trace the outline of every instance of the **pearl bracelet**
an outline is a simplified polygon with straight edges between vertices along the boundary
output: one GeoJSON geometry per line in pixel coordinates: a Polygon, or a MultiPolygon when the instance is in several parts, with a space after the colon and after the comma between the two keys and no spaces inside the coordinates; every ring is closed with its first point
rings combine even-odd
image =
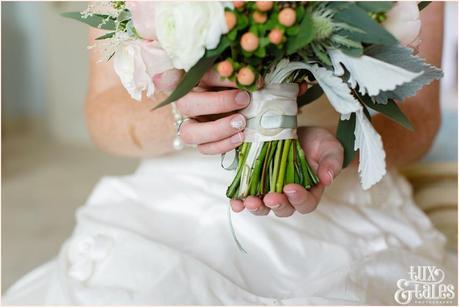
{"type": "Polygon", "coordinates": [[[172,108],[172,113],[174,117],[176,131],[176,135],[173,141],[173,148],[178,151],[183,149],[184,148],[184,144],[181,139],[179,135],[180,128],[185,119],[180,113],[178,110],[175,102],[173,102],[172,104],[171,102],[172,108]]]}

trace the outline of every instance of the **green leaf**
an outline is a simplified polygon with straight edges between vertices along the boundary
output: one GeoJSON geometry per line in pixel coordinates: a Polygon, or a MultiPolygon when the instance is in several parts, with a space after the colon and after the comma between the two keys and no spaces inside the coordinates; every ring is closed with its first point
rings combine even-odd
{"type": "Polygon", "coordinates": [[[237,17],[237,24],[236,26],[238,30],[246,28],[249,24],[249,22],[248,17],[242,14],[238,14],[237,17]]]}
{"type": "Polygon", "coordinates": [[[62,13],[61,16],[68,18],[74,19],[78,21],[82,22],[90,26],[101,29],[114,31],[115,29],[116,31],[116,25],[114,21],[107,15],[94,14],[94,15],[86,17],[86,18],[83,17],[80,12],[68,12],[66,13],[62,13]]]}
{"type": "Polygon", "coordinates": [[[354,149],[355,138],[355,134],[354,134],[356,122],[356,117],[355,113],[352,113],[350,119],[346,120],[340,119],[338,125],[337,129],[336,136],[342,145],[344,150],[344,154],[343,167],[348,166],[353,160],[356,153],[354,149]]]}
{"type": "Polygon", "coordinates": [[[340,47],[339,49],[344,53],[350,56],[355,57],[359,57],[363,55],[363,47],[358,48],[348,47],[340,47]]]}
{"type": "Polygon", "coordinates": [[[413,126],[407,117],[403,113],[398,106],[392,99],[388,100],[386,104],[382,104],[376,103],[368,96],[360,97],[361,101],[367,106],[372,109],[381,113],[390,119],[396,122],[407,129],[414,130],[413,126]]]}
{"type": "Polygon", "coordinates": [[[339,48],[342,51],[346,54],[355,57],[359,57],[364,54],[363,53],[363,47],[361,43],[360,42],[356,42],[338,34],[335,34],[331,36],[331,40],[335,43],[340,45],[339,48]]]}
{"type": "Polygon", "coordinates": [[[232,41],[234,41],[235,40],[237,36],[237,32],[238,32],[236,28],[233,29],[225,36],[232,41]]]}
{"type": "Polygon", "coordinates": [[[103,35],[96,38],[95,40],[102,40],[106,39],[111,38],[115,35],[116,32],[111,32],[107,33],[103,35]]]}
{"type": "Polygon", "coordinates": [[[296,9],[296,20],[302,20],[303,17],[305,12],[305,9],[303,5],[299,5],[296,9]]]}
{"type": "Polygon", "coordinates": [[[254,53],[254,55],[260,58],[264,58],[266,55],[266,49],[264,48],[259,47],[254,53]]]}
{"type": "Polygon", "coordinates": [[[157,109],[178,100],[190,92],[199,82],[202,77],[212,66],[215,62],[218,57],[230,44],[229,40],[227,38],[223,38],[219,45],[215,49],[207,51],[203,58],[200,59],[184,76],[181,81],[171,94],[163,101],[153,108],[153,110],[157,109]]]}
{"type": "Polygon", "coordinates": [[[421,11],[429,5],[432,1],[422,1],[418,3],[418,9],[421,11]]]}
{"type": "Polygon", "coordinates": [[[355,4],[351,3],[344,9],[334,15],[334,20],[345,23],[364,31],[364,33],[360,32],[344,31],[347,37],[355,41],[363,42],[372,44],[389,45],[399,44],[398,43],[397,39],[369,16],[367,12],[355,4]]]}
{"type": "Polygon", "coordinates": [[[131,14],[130,11],[126,10],[123,11],[119,14],[117,20],[119,21],[117,22],[122,22],[128,20],[132,19],[131,18],[131,14]]]}
{"type": "Polygon", "coordinates": [[[265,47],[270,44],[269,38],[267,37],[261,37],[259,40],[259,48],[261,48],[265,47]]]}
{"type": "Polygon", "coordinates": [[[322,96],[323,92],[322,88],[317,84],[315,84],[310,88],[302,95],[297,98],[298,109],[316,100],[321,96],[322,96]]]}
{"type": "Polygon", "coordinates": [[[324,64],[328,66],[332,66],[332,63],[329,57],[328,53],[327,53],[321,49],[322,48],[315,45],[316,44],[311,44],[311,47],[314,53],[320,61],[324,64]]]}
{"type": "Polygon", "coordinates": [[[290,37],[287,41],[287,54],[290,55],[299,49],[304,47],[312,41],[314,37],[314,32],[312,18],[311,13],[309,11],[305,12],[305,13],[300,25],[299,26],[299,31],[298,35],[290,37]]]}
{"type": "Polygon", "coordinates": [[[382,12],[386,12],[391,9],[393,5],[393,1],[359,1],[355,3],[361,8],[368,12],[372,12],[377,13],[382,12]]]}
{"type": "Polygon", "coordinates": [[[294,36],[299,34],[300,29],[301,28],[297,25],[290,27],[286,30],[286,34],[289,36],[294,36]]]}

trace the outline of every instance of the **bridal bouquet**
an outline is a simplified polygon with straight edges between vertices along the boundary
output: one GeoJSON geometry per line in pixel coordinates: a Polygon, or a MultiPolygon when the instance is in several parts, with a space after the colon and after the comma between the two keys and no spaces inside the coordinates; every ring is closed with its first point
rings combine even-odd
{"type": "Polygon", "coordinates": [[[239,88],[252,92],[252,100],[249,106],[240,112],[247,118],[244,143],[236,149],[236,174],[227,191],[227,196],[232,199],[240,199],[251,195],[260,196],[270,192],[281,192],[284,185],[294,182],[308,188],[318,183],[318,178],[310,167],[297,139],[296,130],[298,108],[314,101],[324,93],[335,110],[341,115],[336,133],[345,150],[345,167],[359,150],[359,172],[363,189],[368,189],[386,174],[385,154],[381,138],[371,124],[371,113],[379,112],[410,130],[412,126],[395,102],[414,95],[425,85],[442,76],[441,71],[412,53],[419,43],[419,12],[427,3],[403,2],[297,2],[292,1],[222,2],[137,2],[113,1],[90,7],[85,11],[63,14],[108,32],[99,38],[106,53],[106,60],[113,59],[115,70],[125,88],[135,100],[141,100],[142,92],[151,97],[155,90],[153,79],[155,75],[171,69],[184,70],[184,75],[177,87],[157,108],[178,100],[194,88],[208,69],[215,69],[221,77],[234,81],[239,88]],[[298,97],[299,87],[307,91],[298,97]]]}

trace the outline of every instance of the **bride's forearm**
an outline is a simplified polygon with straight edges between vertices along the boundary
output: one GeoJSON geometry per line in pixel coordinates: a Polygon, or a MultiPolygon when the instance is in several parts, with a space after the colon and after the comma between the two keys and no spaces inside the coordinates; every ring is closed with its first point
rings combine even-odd
{"type": "MultiPolygon", "coordinates": [[[[423,88],[415,97],[409,98],[399,104],[402,111],[409,118],[413,125],[414,131],[407,130],[392,121],[381,115],[377,115],[373,117],[373,122],[375,127],[382,136],[387,156],[387,161],[389,165],[402,166],[415,161],[419,159],[428,152],[433,142],[439,127],[440,123],[439,82],[437,81],[423,88]]],[[[444,4],[441,2],[434,2],[421,12],[421,19],[423,26],[421,30],[419,52],[419,56],[427,60],[427,62],[439,67],[441,66],[441,61],[443,34],[443,16],[444,4]]]]}
{"type": "Polygon", "coordinates": [[[438,99],[438,82],[421,91],[418,96],[408,99],[398,105],[410,120],[413,126],[413,132],[407,129],[380,114],[373,116],[373,124],[382,137],[386,153],[386,160],[389,165],[399,167],[416,161],[423,157],[430,149],[440,125],[440,113],[438,99]]]}
{"type": "Polygon", "coordinates": [[[174,120],[169,106],[151,112],[155,99],[138,102],[132,100],[125,89],[120,86],[110,88],[101,92],[88,95],[86,106],[86,114],[87,122],[92,139],[101,149],[111,154],[132,157],[151,157],[167,153],[173,150],[172,144],[175,134],[174,120]]]}

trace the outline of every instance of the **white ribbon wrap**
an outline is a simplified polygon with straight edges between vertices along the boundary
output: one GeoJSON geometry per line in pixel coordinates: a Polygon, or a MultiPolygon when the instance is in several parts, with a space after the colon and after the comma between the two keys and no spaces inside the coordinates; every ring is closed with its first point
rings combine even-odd
{"type": "Polygon", "coordinates": [[[248,107],[241,111],[240,113],[245,116],[249,124],[245,131],[245,142],[259,143],[269,141],[288,139],[297,139],[296,129],[296,125],[293,129],[292,121],[296,119],[298,110],[297,105],[297,97],[299,88],[297,84],[293,83],[285,83],[283,84],[267,84],[263,89],[252,92],[252,100],[248,107]],[[289,125],[285,125],[287,121],[289,125]],[[287,129],[285,126],[289,126],[287,129]]]}

